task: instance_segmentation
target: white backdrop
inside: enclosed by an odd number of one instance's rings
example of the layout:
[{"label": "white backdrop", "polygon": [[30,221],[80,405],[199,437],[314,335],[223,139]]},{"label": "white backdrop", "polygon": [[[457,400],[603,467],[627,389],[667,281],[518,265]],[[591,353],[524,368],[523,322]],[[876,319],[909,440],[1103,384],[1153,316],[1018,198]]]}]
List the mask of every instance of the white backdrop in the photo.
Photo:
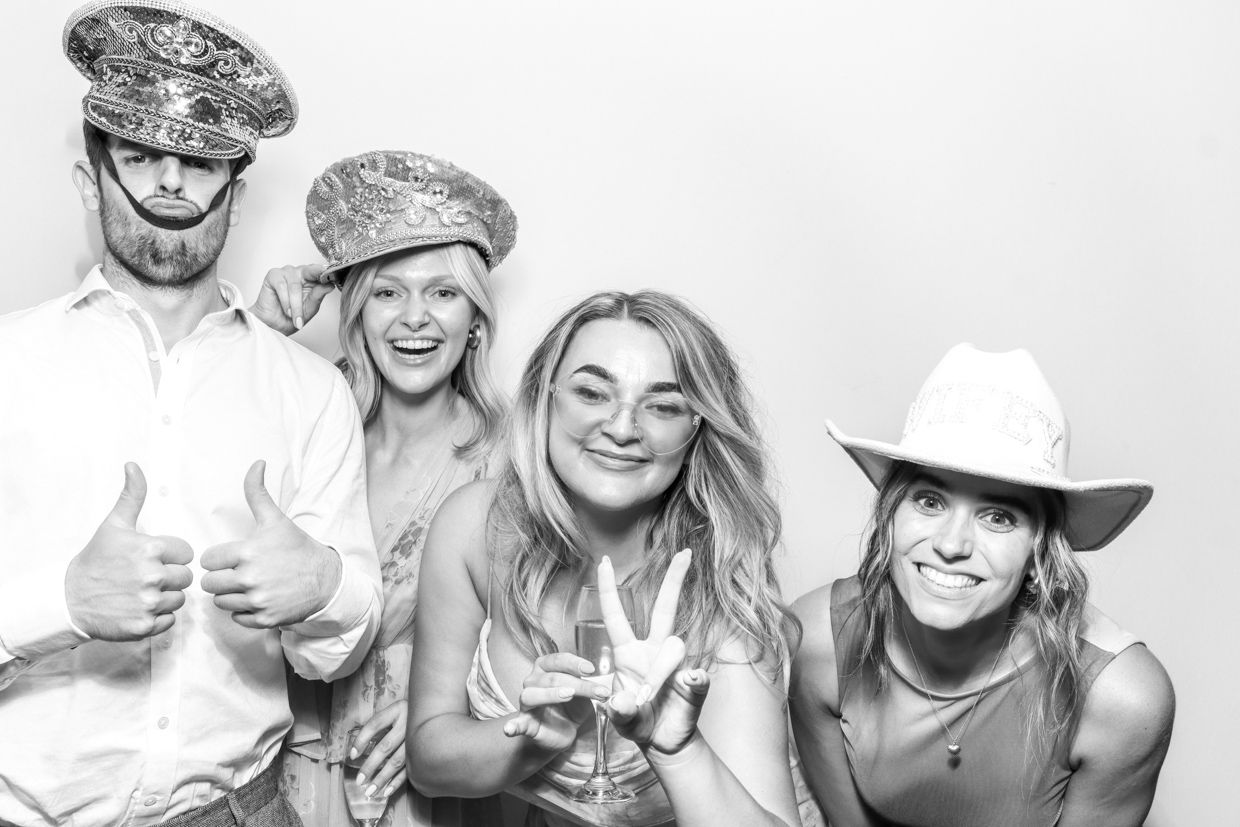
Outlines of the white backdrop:
[{"label": "white backdrop", "polygon": [[[929,370],[953,343],[969,340],[984,349],[1030,348],[1059,394],[1074,424],[1073,477],[1140,476],[1156,483],[1154,502],[1128,533],[1090,559],[1096,604],[1146,641],[1170,671],[1180,701],[1175,733],[1150,825],[1237,824],[1234,790],[1240,726],[1234,694],[1240,653],[1226,627],[1240,574],[1233,526],[1240,489],[1235,425],[1240,344],[1240,5],[1227,2],[1040,2],[660,3],[480,2],[199,0],[261,42],[293,78],[304,114],[292,136],[262,143],[242,218],[222,258],[222,274],[252,295],[267,266],[316,260],[301,213],[310,180],[332,160],[369,149],[402,148],[439,154],[484,177],[509,199],[522,221],[517,249],[494,276],[503,301],[498,368],[509,389],[533,341],[557,312],[593,289],[657,287],[689,297],[729,334],[763,400],[784,491],[787,550],[782,572],[788,598],[853,571],[870,488],[820,425],[828,414],[849,433],[897,440],[906,408]],[[75,0],[23,4],[0,53],[5,89],[2,313],[70,292],[101,254],[96,218],[83,212],[67,173],[81,151],[78,103],[87,86],[60,54],[60,33]],[[300,338],[325,356],[336,352],[334,304]]]}]

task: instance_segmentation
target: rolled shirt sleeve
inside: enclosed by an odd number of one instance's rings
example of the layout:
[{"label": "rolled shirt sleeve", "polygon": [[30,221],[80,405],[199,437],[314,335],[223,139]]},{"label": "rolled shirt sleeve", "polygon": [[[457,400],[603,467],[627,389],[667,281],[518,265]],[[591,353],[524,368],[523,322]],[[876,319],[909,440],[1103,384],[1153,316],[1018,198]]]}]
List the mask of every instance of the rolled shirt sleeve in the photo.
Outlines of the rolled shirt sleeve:
[{"label": "rolled shirt sleeve", "polygon": [[381,578],[366,503],[364,441],[356,403],[343,378],[337,376],[327,405],[318,419],[303,458],[301,484],[288,512],[291,519],[316,540],[331,547],[341,558],[341,575],[335,592],[323,609],[301,622],[281,629],[281,643],[289,662],[301,677],[329,681],[350,674],[358,667],[378,633],[382,611]]},{"label": "rolled shirt sleeve", "polygon": [[5,578],[0,587],[0,690],[41,657],[70,648],[91,639],[74,625],[69,615],[64,588],[65,570],[58,565]]}]

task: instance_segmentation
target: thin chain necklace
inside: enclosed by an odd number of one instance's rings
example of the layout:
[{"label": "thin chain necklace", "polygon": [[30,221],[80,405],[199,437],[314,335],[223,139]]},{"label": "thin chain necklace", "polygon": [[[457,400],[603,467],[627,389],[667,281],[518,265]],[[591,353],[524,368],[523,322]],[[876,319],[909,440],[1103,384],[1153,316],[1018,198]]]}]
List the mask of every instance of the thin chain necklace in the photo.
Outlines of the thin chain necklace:
[{"label": "thin chain necklace", "polygon": [[1011,636],[1011,630],[1008,631],[992,665],[987,679],[978,695],[974,700],[967,717],[958,737],[954,736],[943,720],[937,707],[934,703],[927,688],[928,684],[922,671],[904,625],[903,617],[900,618],[901,631],[913,661],[923,688],[924,693],[936,719],[946,734],[948,742],[947,749],[951,757],[959,756],[962,750],[962,742],[972,720],[977,707],[989,686],[1002,655],[1007,646]]}]

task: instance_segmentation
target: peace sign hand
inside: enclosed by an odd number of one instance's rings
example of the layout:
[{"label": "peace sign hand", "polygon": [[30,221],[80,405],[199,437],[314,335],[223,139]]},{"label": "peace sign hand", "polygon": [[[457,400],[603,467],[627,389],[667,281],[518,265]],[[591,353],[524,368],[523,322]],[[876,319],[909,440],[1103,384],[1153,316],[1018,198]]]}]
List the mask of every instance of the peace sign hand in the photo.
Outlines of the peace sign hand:
[{"label": "peace sign hand", "polygon": [[686,648],[683,641],[673,633],[680,594],[691,560],[691,551],[686,549],[674,555],[652,610],[649,634],[645,640],[638,640],[632,631],[617,593],[614,571],[607,557],[598,568],[600,598],[606,627],[613,647],[614,666],[618,687],[608,704],[608,715],[618,733],[644,748],[652,748],[667,754],[676,753],[690,742],[695,734],[699,713],[709,687],[709,679],[703,669],[681,670]]}]

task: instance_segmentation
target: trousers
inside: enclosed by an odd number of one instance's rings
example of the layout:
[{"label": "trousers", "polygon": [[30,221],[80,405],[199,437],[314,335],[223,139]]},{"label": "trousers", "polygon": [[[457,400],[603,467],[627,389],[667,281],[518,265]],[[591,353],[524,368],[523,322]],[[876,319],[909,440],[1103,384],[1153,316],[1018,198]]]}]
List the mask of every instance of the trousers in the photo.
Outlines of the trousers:
[{"label": "trousers", "polygon": [[207,805],[165,821],[159,827],[303,827],[299,816],[279,790],[280,761],[278,759],[251,781]]}]

